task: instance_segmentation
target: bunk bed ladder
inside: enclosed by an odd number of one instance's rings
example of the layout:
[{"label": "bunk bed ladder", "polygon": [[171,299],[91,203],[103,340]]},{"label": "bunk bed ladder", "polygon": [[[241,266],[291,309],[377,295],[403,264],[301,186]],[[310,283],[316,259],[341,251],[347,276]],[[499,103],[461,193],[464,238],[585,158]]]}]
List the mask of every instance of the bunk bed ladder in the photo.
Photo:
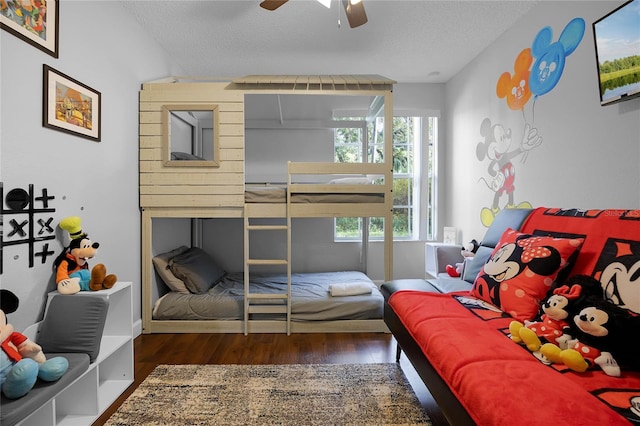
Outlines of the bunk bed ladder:
[{"label": "bunk bed ladder", "polygon": [[[288,205],[287,207],[285,217],[268,217],[275,219],[283,219],[284,224],[256,224],[251,220],[261,218],[258,205],[256,210],[252,204],[245,204],[244,211],[244,335],[249,334],[249,323],[251,319],[251,314],[269,314],[285,316],[286,324],[286,333],[290,336],[291,330],[291,223]],[[251,293],[249,286],[249,270],[251,265],[281,265],[286,267],[287,282],[286,293]],[[250,258],[249,244],[251,231],[286,231],[286,259],[260,259]]]}]

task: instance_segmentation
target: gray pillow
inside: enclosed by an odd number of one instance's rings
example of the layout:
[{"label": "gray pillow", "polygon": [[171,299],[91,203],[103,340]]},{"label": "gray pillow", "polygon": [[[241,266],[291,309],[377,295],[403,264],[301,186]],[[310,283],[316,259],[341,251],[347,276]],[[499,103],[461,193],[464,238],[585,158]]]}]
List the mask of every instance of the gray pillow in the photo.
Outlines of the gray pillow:
[{"label": "gray pillow", "polygon": [[64,295],[55,295],[49,305],[44,319],[37,336],[36,341],[43,349],[44,353],[85,353],[89,355],[91,363],[95,361],[98,355],[108,309],[107,298],[100,295],[81,294],[76,296]]},{"label": "gray pillow", "polygon": [[223,269],[216,265],[215,261],[205,252],[201,248],[193,247],[183,253],[174,257],[168,262],[171,270],[175,276],[183,281],[190,292],[198,294],[207,292],[212,287],[220,281],[226,273]]},{"label": "gray pillow", "polygon": [[156,271],[164,282],[172,291],[182,293],[190,293],[184,282],[176,277],[171,270],[169,266],[169,261],[176,256],[185,252],[190,249],[184,245],[166,253],[159,254],[152,259],[152,261]]},{"label": "gray pillow", "polygon": [[192,160],[201,161],[206,161],[204,158],[196,155],[184,152],[172,152],[171,155],[171,160],[181,160],[194,161]]},{"label": "gray pillow", "polygon": [[480,246],[476,252],[473,258],[465,267],[464,271],[463,280],[473,284],[480,271],[480,270],[489,259],[494,249],[491,247]]}]

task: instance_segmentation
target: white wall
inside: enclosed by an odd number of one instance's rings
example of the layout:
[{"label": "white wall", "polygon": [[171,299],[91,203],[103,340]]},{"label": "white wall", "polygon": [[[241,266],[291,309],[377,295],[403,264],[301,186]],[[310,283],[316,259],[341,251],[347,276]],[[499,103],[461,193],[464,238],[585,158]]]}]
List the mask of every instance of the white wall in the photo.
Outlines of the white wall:
[{"label": "white wall", "polygon": [[[447,136],[445,168],[447,185],[446,224],[463,229],[463,241],[482,238],[486,229],[480,221],[480,209],[492,206],[494,192],[485,185],[481,179],[489,180],[489,159],[479,160],[476,154],[477,144],[485,140],[480,133],[481,124],[485,118],[512,130],[513,140],[510,151],[518,147],[526,126],[522,111],[512,110],[496,93],[496,84],[503,71],[514,73],[514,61],[522,49],[529,47],[540,30],[548,25],[553,29],[553,41],[557,41],[563,29],[574,17],[584,18],[586,28],[582,41],[574,52],[567,58],[562,76],[554,89],[535,100],[531,98],[524,108],[524,118],[543,136],[542,144],[528,153],[525,160],[521,154],[512,161],[516,172],[514,199],[516,205],[527,200],[531,205],[573,208],[640,208],[640,98],[602,108],[599,103],[595,57],[591,23],[618,6],[619,2],[543,2],[503,35],[446,85]],[[498,204],[502,209],[507,202],[507,197],[502,195]]]},{"label": "white wall", "polygon": [[[140,319],[140,215],[138,207],[138,93],[143,82],[174,75],[182,74],[178,66],[167,59],[165,53],[127,16],[119,3],[108,1],[62,1],[60,5],[59,59],[52,57],[4,31],[0,31],[1,84],[0,137],[1,144],[0,177],[6,192],[14,188],[27,188],[32,183],[37,196],[44,187],[56,198],[49,204],[56,212],[36,218],[53,217],[52,225],[56,227],[56,239],[49,242],[49,249],[55,252],[43,265],[38,257],[33,267],[29,269],[27,245],[3,247],[4,274],[0,275],[0,286],[17,294],[21,300],[20,309],[9,317],[18,331],[39,319],[42,313],[46,293],[55,288],[52,262],[69,238],[56,226],[65,216],[78,215],[83,219],[83,229],[101,245],[97,256],[90,264],[102,262],[123,281],[133,281],[133,306],[135,319]],[[102,94],[102,139],[99,143],[42,127],[41,123],[43,63],[84,83]],[[5,239],[11,231],[6,215],[4,223]],[[40,251],[43,244],[36,244],[36,251]]]}]

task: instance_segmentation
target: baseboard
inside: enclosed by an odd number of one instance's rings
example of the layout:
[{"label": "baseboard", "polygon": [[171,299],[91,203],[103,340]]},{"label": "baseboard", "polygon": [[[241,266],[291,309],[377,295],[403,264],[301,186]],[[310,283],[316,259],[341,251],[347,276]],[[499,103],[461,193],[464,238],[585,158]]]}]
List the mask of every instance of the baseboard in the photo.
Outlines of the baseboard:
[{"label": "baseboard", "polygon": [[139,319],[135,321],[134,320],[132,328],[133,336],[134,339],[138,336],[142,334],[142,323],[141,319]]}]

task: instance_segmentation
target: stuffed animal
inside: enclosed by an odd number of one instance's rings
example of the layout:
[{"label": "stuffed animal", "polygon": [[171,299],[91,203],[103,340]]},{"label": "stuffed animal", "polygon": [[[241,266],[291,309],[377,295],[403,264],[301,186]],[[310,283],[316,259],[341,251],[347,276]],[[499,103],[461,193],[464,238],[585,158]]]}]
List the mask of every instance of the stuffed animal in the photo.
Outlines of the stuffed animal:
[{"label": "stuffed animal", "polygon": [[0,340],[1,344],[0,357],[0,383],[1,391],[7,398],[16,399],[26,395],[33,387],[38,379],[49,382],[55,381],[62,377],[68,368],[68,360],[63,357],[54,357],[47,360],[41,347],[22,334],[15,331],[12,325],[8,323],[6,315],[17,310],[19,303],[18,297],[10,291],[2,289],[0,293]]},{"label": "stuffed animal", "polygon": [[525,320],[525,325],[518,321],[511,321],[509,328],[511,335],[511,339],[517,343],[523,343],[532,353],[540,350],[543,342],[549,342],[563,346],[567,343],[563,339],[569,327],[567,320],[570,315],[570,311],[569,306],[571,302],[579,297],[582,291],[582,287],[578,284],[575,284],[570,287],[566,285],[556,288],[552,293],[542,304],[542,309],[544,313],[541,316],[541,321],[530,322]]},{"label": "stuffed animal", "polygon": [[632,312],[615,305],[601,298],[589,297],[583,301],[580,311],[572,318],[570,334],[574,337],[568,343],[568,348],[563,350],[552,344],[542,345],[541,352],[553,362],[563,363],[573,371],[584,372],[589,368],[600,367],[605,374],[616,377],[621,375],[621,369],[627,369],[640,371],[640,349],[635,342],[635,334],[640,327],[640,316]]},{"label": "stuffed animal", "polygon": [[[461,253],[464,259],[473,258],[475,254],[479,247],[478,241],[474,239],[462,247]],[[464,262],[461,262],[454,265],[446,265],[446,271],[448,275],[455,278],[460,277],[463,271],[464,266]]]},{"label": "stuffed animal", "polygon": [[80,218],[76,216],[64,218],[59,224],[60,228],[68,231],[71,239],[70,243],[54,261],[54,267],[56,271],[56,282],[58,291],[62,294],[74,294],[80,291],[94,291],[111,288],[117,281],[117,276],[113,274],[107,274],[106,266],[101,263],[96,265],[89,271],[88,261],[96,255],[99,243],[91,241],[86,233],[82,231]]},{"label": "stuffed animal", "polygon": [[553,286],[549,296],[541,305],[542,314],[539,321],[530,322],[526,321],[524,325],[517,321],[512,321],[509,328],[512,340],[518,343],[524,343],[530,351],[535,352],[539,350],[543,343],[548,342],[556,344],[562,349],[567,349],[567,341],[571,339],[569,332],[570,325],[569,320],[580,310],[580,301],[588,297],[602,297],[602,289],[599,281],[587,275],[574,275],[566,280],[564,285],[557,287]]}]

